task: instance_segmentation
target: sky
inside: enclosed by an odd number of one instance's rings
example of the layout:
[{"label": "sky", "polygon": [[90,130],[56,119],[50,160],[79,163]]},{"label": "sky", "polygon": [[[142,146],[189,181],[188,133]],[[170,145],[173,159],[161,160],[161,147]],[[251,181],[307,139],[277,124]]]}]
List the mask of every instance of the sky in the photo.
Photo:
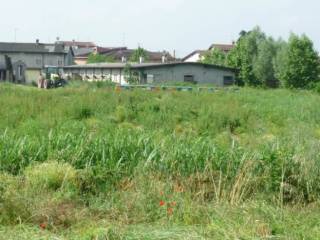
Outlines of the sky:
[{"label": "sky", "polygon": [[132,48],[141,46],[149,50],[160,51],[166,50],[171,52],[176,51],[177,56],[182,57],[197,49],[206,49],[213,43],[230,43],[237,39],[241,30],[249,30],[256,26],[260,26],[263,31],[275,38],[281,37],[287,39],[291,31],[298,34],[305,33],[312,39],[317,50],[320,51],[320,4],[320,0],[191,0],[56,0],[52,1],[44,0],[14,0],[6,1],[2,0],[0,19],[0,41],[35,42],[36,38],[43,42],[53,42],[58,37],[63,40],[93,41],[99,45],[108,47],[125,46]]}]

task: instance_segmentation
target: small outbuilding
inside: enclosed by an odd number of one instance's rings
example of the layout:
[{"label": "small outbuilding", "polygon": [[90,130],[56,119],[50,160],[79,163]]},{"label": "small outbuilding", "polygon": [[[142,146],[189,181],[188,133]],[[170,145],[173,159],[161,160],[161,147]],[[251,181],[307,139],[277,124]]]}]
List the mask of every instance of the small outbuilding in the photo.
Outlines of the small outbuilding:
[{"label": "small outbuilding", "polygon": [[222,86],[233,85],[235,78],[235,69],[215,65],[198,63],[178,62],[173,63],[145,63],[137,64],[115,63],[104,63],[68,66],[64,67],[64,72],[70,79],[80,79],[86,81],[105,81],[107,80],[115,82],[119,84],[127,84],[132,76],[137,80],[136,82],[140,84],[158,84],[170,82],[186,82],[203,84],[204,83],[213,84],[217,86]]}]

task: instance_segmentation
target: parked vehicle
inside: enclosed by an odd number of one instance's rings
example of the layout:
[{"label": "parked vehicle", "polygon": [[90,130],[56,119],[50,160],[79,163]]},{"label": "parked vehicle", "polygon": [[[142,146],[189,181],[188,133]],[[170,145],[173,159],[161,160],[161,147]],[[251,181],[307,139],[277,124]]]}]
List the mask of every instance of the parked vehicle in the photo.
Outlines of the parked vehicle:
[{"label": "parked vehicle", "polygon": [[62,87],[66,85],[67,83],[67,81],[62,77],[63,75],[63,69],[55,66],[45,66],[42,71],[42,73],[45,79],[42,87],[46,89]]}]

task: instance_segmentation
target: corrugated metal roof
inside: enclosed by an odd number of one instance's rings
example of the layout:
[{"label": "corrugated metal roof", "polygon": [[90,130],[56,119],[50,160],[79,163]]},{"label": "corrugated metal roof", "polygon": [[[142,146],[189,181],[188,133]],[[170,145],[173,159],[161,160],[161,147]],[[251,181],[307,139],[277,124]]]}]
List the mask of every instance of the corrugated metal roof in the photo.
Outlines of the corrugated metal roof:
[{"label": "corrugated metal roof", "polygon": [[203,66],[203,67],[219,69],[232,71],[236,71],[236,69],[231,68],[227,67],[209,64],[198,63],[186,62],[177,62],[173,63],[143,63],[139,64],[133,63],[135,64],[125,63],[101,63],[91,64],[79,65],[65,66],[64,69],[123,69],[129,64],[131,69],[141,69],[154,68],[171,67],[180,65],[183,66]]},{"label": "corrugated metal roof", "polygon": [[0,42],[0,52],[6,53],[15,52],[34,53],[66,53],[66,49],[65,49],[64,45],[58,44],[53,44],[33,43],[16,43],[4,42]]}]

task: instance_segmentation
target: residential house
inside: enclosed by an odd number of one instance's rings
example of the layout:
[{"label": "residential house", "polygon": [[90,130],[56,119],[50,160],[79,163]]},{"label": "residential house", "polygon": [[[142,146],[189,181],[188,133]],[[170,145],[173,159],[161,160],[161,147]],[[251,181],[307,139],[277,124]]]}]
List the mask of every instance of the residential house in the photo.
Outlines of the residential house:
[{"label": "residential house", "polygon": [[[129,49],[126,47],[96,47],[98,46],[91,48],[82,48],[76,49],[74,50],[75,56],[75,63],[79,65],[86,64],[87,64],[87,61],[90,54],[99,54],[107,56],[115,62],[125,62],[129,61],[131,56],[135,50],[136,49]],[[164,51],[165,52],[160,52],[146,51],[146,59],[143,60],[146,62],[158,63],[167,62],[173,62],[175,59],[168,52]]]},{"label": "residential house", "polygon": [[84,81],[112,81],[121,85],[123,84],[127,84],[128,75],[134,75],[138,77],[140,84],[159,84],[169,82],[181,82],[204,83],[209,83],[218,86],[224,86],[233,84],[235,77],[235,70],[231,68],[199,63],[190,63],[176,62],[174,63],[151,63],[131,64],[129,65],[125,63],[104,63],[81,65],[68,66],[64,67],[64,71],[65,75],[72,79],[81,79]]},{"label": "residential house", "polygon": [[205,54],[214,49],[218,49],[225,53],[226,54],[230,52],[235,46],[235,45],[234,41],[232,44],[212,44],[209,48],[208,50],[197,50],[192,52],[182,59],[183,62],[198,62],[202,60],[204,58]]},{"label": "residential house", "polygon": [[61,44],[67,47],[72,47],[73,49],[74,51],[74,49],[89,48],[94,48],[98,46],[95,43],[91,42],[86,42],[71,40],[73,41],[61,41],[57,40],[57,43]]},{"label": "residential house", "polygon": [[[0,42],[0,59],[3,59],[5,57],[10,60],[12,71],[12,81],[19,83],[31,83],[36,81],[41,71],[44,67],[48,65],[53,66],[62,67],[73,64],[73,51],[71,47],[65,46],[61,43],[57,42],[53,44],[48,44],[40,43],[38,40],[34,43],[20,43]],[[4,68],[3,63],[1,68]]]}]

